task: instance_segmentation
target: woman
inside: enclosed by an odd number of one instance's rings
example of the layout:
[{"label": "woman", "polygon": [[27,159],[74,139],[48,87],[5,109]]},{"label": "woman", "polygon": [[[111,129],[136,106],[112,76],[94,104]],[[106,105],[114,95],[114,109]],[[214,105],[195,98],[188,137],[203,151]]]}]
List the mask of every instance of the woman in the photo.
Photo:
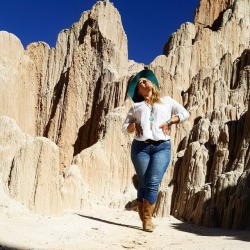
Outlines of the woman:
[{"label": "woman", "polygon": [[152,222],[152,216],[157,199],[159,186],[165,173],[170,161],[171,155],[170,128],[172,124],[176,124],[181,122],[188,118],[189,114],[186,109],[177,102],[168,96],[160,98],[159,91],[159,86],[157,78],[151,70],[147,69],[141,71],[133,78],[128,87],[128,92],[134,103],[130,109],[123,125],[124,130],[130,133],[135,133],[135,137],[132,143],[131,150],[131,158],[138,178],[137,201],[139,216],[143,223],[143,230],[145,231],[152,232],[155,227]]}]

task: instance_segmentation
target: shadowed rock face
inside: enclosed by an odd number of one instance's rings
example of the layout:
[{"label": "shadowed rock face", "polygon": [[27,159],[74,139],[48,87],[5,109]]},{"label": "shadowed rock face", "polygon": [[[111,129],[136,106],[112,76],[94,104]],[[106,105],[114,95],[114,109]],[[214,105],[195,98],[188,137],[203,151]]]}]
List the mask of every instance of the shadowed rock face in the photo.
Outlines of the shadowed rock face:
[{"label": "shadowed rock face", "polygon": [[215,0],[211,1],[211,0],[208,1],[204,0],[200,0],[199,8],[196,9],[195,18],[195,24],[197,28],[201,28],[208,27],[212,28],[214,30],[218,30],[221,26],[223,23],[223,18],[225,18],[225,12],[232,14],[231,13],[230,7],[234,4],[235,0]]},{"label": "shadowed rock face", "polygon": [[[0,152],[0,184],[11,197],[21,202],[33,211],[44,214],[60,214],[63,208],[80,209],[98,204],[114,207],[123,207],[137,196],[132,183],[134,172],[130,157],[131,135],[121,132],[121,126],[131,102],[126,96],[127,83],[132,74],[144,68],[144,65],[128,60],[127,41],[119,13],[109,1],[96,2],[91,10],[83,13],[79,21],[69,29],[60,32],[55,48],[50,48],[46,43],[32,43],[24,50],[18,38],[6,32],[0,32],[0,46],[5,49],[0,51],[0,116],[1,137]],[[190,111],[190,119],[172,129],[173,159],[161,185],[156,210],[157,215],[165,216],[171,213],[180,219],[204,226],[244,229],[250,226],[249,141],[249,108],[250,50],[249,46],[250,20],[250,7],[249,0],[201,1],[196,11],[194,24],[185,22],[169,39],[163,49],[163,55],[158,56],[149,66],[156,74],[161,85],[162,95],[170,95],[185,106]],[[13,120],[7,117],[15,118],[18,127]]]},{"label": "shadowed rock face", "polygon": [[97,3],[91,11],[84,12],[78,23],[75,23],[69,30],[65,30],[60,33],[58,39],[55,49],[43,48],[42,54],[47,56],[37,58],[37,52],[41,51],[40,45],[34,44],[27,48],[27,53],[40,65],[42,60],[44,67],[40,67],[40,76],[48,75],[48,78],[43,78],[41,82],[41,92],[38,101],[38,112],[39,122],[37,125],[37,131],[40,135],[48,137],[55,142],[62,149],[60,152],[60,158],[62,166],[66,166],[71,163],[73,156],[96,143],[103,136],[104,126],[104,117],[117,106],[121,105],[124,100],[126,88],[124,79],[128,70],[127,39],[122,27],[121,20],[119,14],[109,1]]}]

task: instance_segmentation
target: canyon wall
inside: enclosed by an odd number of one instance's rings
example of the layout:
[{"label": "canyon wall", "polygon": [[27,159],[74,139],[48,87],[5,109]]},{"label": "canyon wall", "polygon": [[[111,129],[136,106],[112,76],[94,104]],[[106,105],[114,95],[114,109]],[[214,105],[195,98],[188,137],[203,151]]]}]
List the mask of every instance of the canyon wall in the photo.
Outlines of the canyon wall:
[{"label": "canyon wall", "polygon": [[[126,93],[128,81],[132,75],[144,68],[143,64],[137,63],[128,59],[127,37],[123,29],[119,13],[112,3],[107,0],[96,3],[90,11],[84,11],[78,22],[74,23],[71,27],[60,32],[55,48],[51,48],[44,42],[32,43],[25,50],[16,35],[0,31],[0,63],[0,187],[12,198],[22,203],[31,210],[38,213],[53,215],[62,213],[63,209],[81,209],[97,205],[103,205],[113,207],[133,207],[136,191],[132,182],[134,171],[130,158],[130,147],[132,136],[121,131],[121,127],[131,102]],[[171,134],[173,147],[172,160],[160,188],[156,211],[157,216],[165,216],[171,214],[182,220],[205,226],[242,229],[249,228],[250,222],[249,202],[250,198],[249,145],[249,104],[250,54],[249,36],[250,32],[250,0],[204,1],[200,0],[193,23],[184,23],[171,36],[164,47],[162,55],[157,56],[148,67],[154,70],[160,83],[162,95],[170,95],[185,106],[190,113],[190,119],[172,129]]]},{"label": "canyon wall", "polygon": [[[152,67],[157,70],[170,72],[175,82],[176,88],[183,103],[190,113],[189,125],[190,129],[185,136],[179,137],[186,128],[179,127],[172,133],[176,148],[176,153],[173,157],[173,161],[162,189],[161,196],[163,200],[171,194],[171,202],[165,202],[170,206],[160,206],[158,212],[162,214],[171,212],[177,218],[197,224],[207,226],[217,226],[227,228],[249,228],[250,222],[249,197],[249,168],[248,155],[249,147],[248,130],[250,58],[249,42],[250,26],[250,1],[244,1],[222,1],[218,4],[214,1],[200,1],[200,6],[196,13],[196,24],[184,23],[177,32],[173,33],[164,48],[164,56],[159,56],[152,63]],[[201,16],[209,18],[200,25]],[[220,10],[220,13],[215,14],[215,10]]]}]

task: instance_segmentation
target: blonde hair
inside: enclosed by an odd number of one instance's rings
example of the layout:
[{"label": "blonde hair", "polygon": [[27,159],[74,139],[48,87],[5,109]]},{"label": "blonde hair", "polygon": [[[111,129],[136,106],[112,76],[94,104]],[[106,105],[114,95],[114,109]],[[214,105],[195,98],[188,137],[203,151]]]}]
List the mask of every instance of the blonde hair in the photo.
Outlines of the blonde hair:
[{"label": "blonde hair", "polygon": [[152,89],[152,94],[150,98],[150,102],[152,102],[152,104],[157,103],[161,103],[159,90],[153,82]]},{"label": "blonde hair", "polygon": [[[149,100],[151,104],[157,103],[161,104],[159,103],[162,103],[160,99],[160,95],[159,90],[153,82],[152,83],[152,94]],[[138,101],[143,101],[144,99],[144,98],[140,93],[138,87],[138,86],[137,84],[135,91],[137,93],[138,97]]]}]

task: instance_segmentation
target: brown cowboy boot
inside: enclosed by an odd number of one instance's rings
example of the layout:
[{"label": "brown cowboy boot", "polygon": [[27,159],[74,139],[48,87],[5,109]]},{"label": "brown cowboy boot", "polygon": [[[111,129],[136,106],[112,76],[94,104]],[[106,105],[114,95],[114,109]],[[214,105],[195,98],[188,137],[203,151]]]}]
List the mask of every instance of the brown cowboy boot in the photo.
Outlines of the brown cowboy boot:
[{"label": "brown cowboy boot", "polygon": [[149,232],[153,232],[153,231],[155,227],[155,226],[152,221],[152,217],[155,207],[156,203],[155,203],[151,205],[148,201],[144,199],[143,204],[143,230]]},{"label": "brown cowboy boot", "polygon": [[139,200],[137,200],[137,207],[139,216],[141,220],[142,222],[143,220],[143,202]]}]

